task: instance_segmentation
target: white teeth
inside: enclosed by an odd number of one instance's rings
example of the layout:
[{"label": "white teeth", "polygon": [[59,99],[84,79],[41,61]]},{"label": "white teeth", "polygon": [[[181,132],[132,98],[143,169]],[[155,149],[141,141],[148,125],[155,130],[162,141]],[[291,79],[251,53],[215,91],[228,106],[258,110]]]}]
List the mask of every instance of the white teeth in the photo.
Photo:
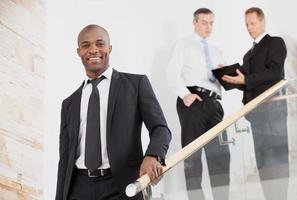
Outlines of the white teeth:
[{"label": "white teeth", "polygon": [[93,57],[88,59],[91,61],[98,60],[101,58],[97,57]]}]

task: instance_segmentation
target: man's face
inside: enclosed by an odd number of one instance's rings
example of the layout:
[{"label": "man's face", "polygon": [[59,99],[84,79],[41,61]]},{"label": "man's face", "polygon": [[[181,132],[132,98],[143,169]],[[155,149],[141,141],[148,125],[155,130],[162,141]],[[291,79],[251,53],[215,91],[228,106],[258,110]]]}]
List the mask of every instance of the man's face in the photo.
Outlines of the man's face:
[{"label": "man's face", "polygon": [[195,28],[195,32],[200,36],[203,38],[205,38],[209,37],[212,31],[214,19],[214,15],[212,13],[204,14],[202,14],[204,13],[200,14],[194,19],[193,24]]},{"label": "man's face", "polygon": [[264,18],[262,19],[261,19],[257,16],[256,12],[252,12],[254,13],[250,13],[246,14],[245,19],[247,29],[250,35],[253,39],[255,39],[261,34],[265,31],[265,22]]},{"label": "man's face", "polygon": [[79,47],[77,48],[77,52],[81,59],[86,71],[87,75],[93,74],[97,74],[98,75],[103,73],[109,66],[109,54],[111,53],[112,47],[109,43],[109,39],[107,33],[103,30],[99,28],[90,28],[80,33],[79,37],[78,38],[78,43]]}]

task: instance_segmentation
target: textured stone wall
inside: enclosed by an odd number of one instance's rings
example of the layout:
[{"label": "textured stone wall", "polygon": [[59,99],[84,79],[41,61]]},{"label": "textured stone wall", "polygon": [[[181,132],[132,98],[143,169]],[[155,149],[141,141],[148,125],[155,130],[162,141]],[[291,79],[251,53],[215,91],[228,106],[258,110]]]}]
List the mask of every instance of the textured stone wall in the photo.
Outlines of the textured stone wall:
[{"label": "textured stone wall", "polygon": [[45,53],[45,24],[46,16],[45,1],[39,0],[0,0],[0,200],[29,199],[41,199],[43,191],[42,187],[43,161],[43,143],[44,121],[44,105]]}]

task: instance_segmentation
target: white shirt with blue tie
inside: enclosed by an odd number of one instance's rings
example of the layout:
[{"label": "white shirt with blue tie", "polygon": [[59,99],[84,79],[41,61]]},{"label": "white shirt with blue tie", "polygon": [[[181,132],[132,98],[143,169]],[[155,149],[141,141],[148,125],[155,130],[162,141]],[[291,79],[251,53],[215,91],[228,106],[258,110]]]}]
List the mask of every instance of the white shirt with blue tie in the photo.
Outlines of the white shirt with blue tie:
[{"label": "white shirt with blue tie", "polygon": [[[182,39],[178,40],[174,46],[173,50],[170,57],[167,69],[167,73],[168,79],[170,85],[178,96],[182,99],[185,95],[189,94],[189,89],[188,91],[187,86],[198,86],[215,92],[221,96],[221,91],[219,81],[211,82],[208,78],[207,73],[207,69],[208,69],[204,51],[204,45],[202,42],[203,38],[194,32],[190,35]],[[221,50],[213,45],[207,40],[211,63],[213,64],[212,68],[215,69],[217,68],[219,64],[225,65],[225,62]]]}]

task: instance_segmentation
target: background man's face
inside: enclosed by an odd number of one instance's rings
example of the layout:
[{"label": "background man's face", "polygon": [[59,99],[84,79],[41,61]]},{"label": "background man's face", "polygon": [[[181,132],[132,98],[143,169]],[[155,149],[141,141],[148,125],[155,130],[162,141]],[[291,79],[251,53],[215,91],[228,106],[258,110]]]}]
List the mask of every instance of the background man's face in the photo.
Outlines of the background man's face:
[{"label": "background man's face", "polygon": [[262,19],[259,18],[255,12],[251,13],[248,13],[245,17],[246,26],[249,33],[252,38],[254,39],[256,38],[265,31],[265,22],[264,18]]},{"label": "background man's face", "polygon": [[195,32],[200,36],[203,38],[205,38],[209,37],[212,31],[214,19],[214,15],[211,13],[207,13],[209,14],[199,14],[193,22],[195,28]]}]

